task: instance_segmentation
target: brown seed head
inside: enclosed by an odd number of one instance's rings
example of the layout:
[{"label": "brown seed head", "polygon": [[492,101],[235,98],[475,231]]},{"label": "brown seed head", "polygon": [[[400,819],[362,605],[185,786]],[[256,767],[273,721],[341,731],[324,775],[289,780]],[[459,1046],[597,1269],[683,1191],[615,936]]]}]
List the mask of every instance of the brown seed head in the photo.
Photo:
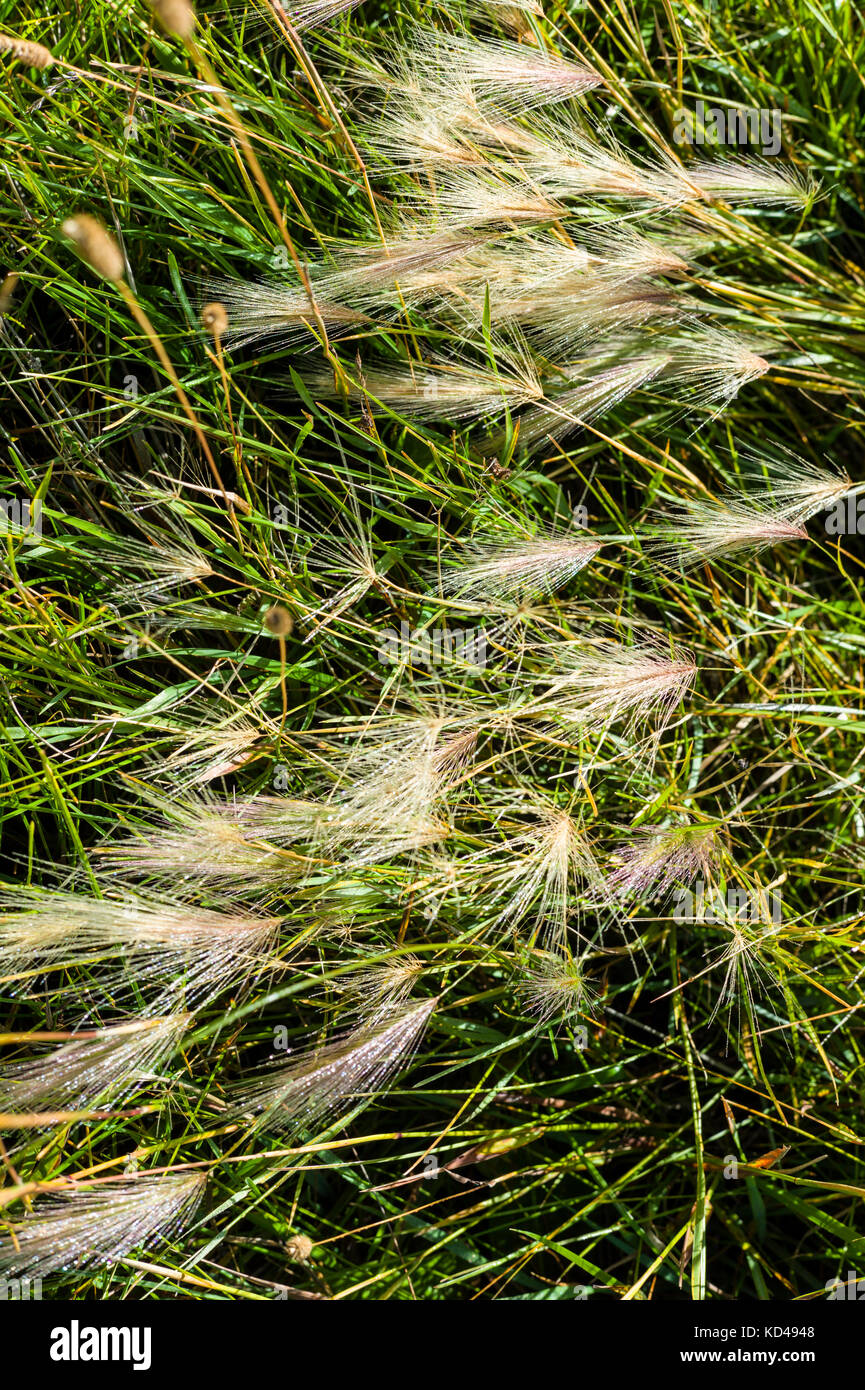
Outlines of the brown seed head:
[{"label": "brown seed head", "polygon": [[38,43],[23,40],[11,35],[0,34],[0,52],[9,52],[12,57],[33,68],[40,69],[46,69],[54,63],[54,56],[48,48]]},{"label": "brown seed head", "polygon": [[111,282],[123,281],[125,268],[123,256],[116,242],[99,220],[87,214],[78,214],[62,223],[62,231],[74,244],[78,253],[98,275]]},{"label": "brown seed head", "polygon": [[207,304],[202,308],[201,315],[202,325],[216,338],[223,338],[228,331],[229,323],[227,310],[221,302],[216,301]]},{"label": "brown seed head", "polygon": [[17,273],[11,272],[5,277],[0,285],[0,317],[6,315],[11,307],[14,291],[18,281],[19,277]]},{"label": "brown seed head", "polygon": [[178,37],[184,39],[191,37],[196,25],[196,19],[194,11],[188,0],[151,0],[152,7],[160,23],[165,31]]},{"label": "brown seed head", "polygon": [[314,1248],[314,1242],[307,1236],[300,1234],[292,1237],[286,1242],[285,1252],[289,1260],[295,1263],[304,1264],[308,1262]]},{"label": "brown seed head", "polygon": [[294,620],[292,615],[283,605],[275,604],[264,614],[263,623],[266,630],[274,636],[281,637],[291,636],[294,626]]}]

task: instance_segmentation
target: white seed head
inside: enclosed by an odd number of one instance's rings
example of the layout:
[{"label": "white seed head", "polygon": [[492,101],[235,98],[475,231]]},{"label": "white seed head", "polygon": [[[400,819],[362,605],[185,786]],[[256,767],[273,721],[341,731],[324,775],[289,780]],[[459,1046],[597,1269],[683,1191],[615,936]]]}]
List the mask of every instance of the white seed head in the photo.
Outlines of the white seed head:
[{"label": "white seed head", "polygon": [[532,798],[527,809],[530,819],[497,840],[455,862],[438,884],[432,884],[433,895],[481,891],[484,904],[491,911],[490,928],[500,930],[503,926],[528,927],[531,942],[540,937],[552,950],[563,951],[571,926],[579,932],[584,909],[604,895],[603,877],[591,844],[580,823],[568,811],[545,800]]},{"label": "white seed head", "polygon": [[[207,282],[208,294],[219,300],[227,318],[224,330],[220,335],[229,347],[241,347],[251,343],[267,341],[288,345],[308,336],[312,343],[311,328],[315,321],[308,294],[302,289],[279,283],[259,283],[236,280],[214,279]],[[338,334],[365,323],[365,316],[337,304],[331,304],[319,299],[316,292],[316,308],[329,333]]]},{"label": "white seed head", "polygon": [[693,187],[699,196],[710,200],[752,206],[780,205],[809,210],[819,192],[819,183],[810,172],[802,173],[789,165],[752,156],[729,156],[722,159],[696,161],[685,166],[682,175],[684,182]]},{"label": "white seed head", "polygon": [[444,571],[441,577],[441,589],[444,594],[466,599],[491,600],[554,591],[562,586],[591,561],[601,548],[601,542],[577,535],[552,535],[507,541],[491,538],[484,540],[473,539],[466,548],[466,558]]},{"label": "white seed head", "polygon": [[42,1056],[11,1063],[0,1068],[0,1109],[8,1114],[34,1115],[43,1112],[84,1110],[107,1100],[117,1101],[146,1082],[174,1052],[190,1021],[189,1014],[177,1014],[168,1017],[143,1019],[87,1031]]},{"label": "white seed head", "polygon": [[648,549],[655,562],[664,566],[677,566],[685,571],[697,565],[747,553],[752,556],[783,541],[808,540],[807,530],[798,522],[792,521],[769,500],[762,502],[757,498],[739,497],[729,493],[718,499],[701,497],[687,500],[670,520],[669,524],[648,540]]},{"label": "white seed head", "polygon": [[315,1133],[330,1125],[357,1102],[369,1102],[383,1090],[398,1069],[405,1067],[418,1044],[437,1000],[431,999],[396,1010],[334,1042],[313,1049],[290,1060],[265,1069],[240,1083],[234,1090],[237,1117],[255,1115],[254,1126],[281,1131]]},{"label": "white seed head", "polygon": [[126,1254],[178,1235],[193,1217],[204,1193],[205,1178],[200,1174],[142,1174],[133,1179],[85,1184],[69,1183],[62,1192],[51,1192],[36,1198],[32,1213],[14,1222],[7,1235],[0,1233],[0,1272],[33,1278],[112,1266]]},{"label": "white seed head", "polygon": [[453,33],[414,26],[408,38],[416,67],[431,82],[467,84],[478,100],[503,112],[522,113],[539,106],[572,99],[603,84],[601,76],[586,64],[578,64],[519,43],[489,38],[479,39],[464,31]]},{"label": "white seed head", "polygon": [[535,951],[528,959],[516,985],[516,995],[523,1010],[543,1025],[556,1021],[567,1022],[588,1011],[591,998],[581,964],[569,956],[553,952]]},{"label": "white seed head", "polygon": [[[555,655],[555,665],[546,690],[522,707],[533,719],[549,716],[586,730],[600,730],[623,721],[636,733],[648,725],[659,733],[668,723],[680,702],[691,689],[696,675],[696,667],[690,654],[654,637],[646,637],[625,645],[614,639],[579,639],[561,644]],[[518,703],[514,708],[516,715],[521,710]]]},{"label": "white seed head", "polygon": [[[441,420],[467,423],[501,412],[505,404],[512,410],[543,397],[543,389],[529,358],[514,355],[508,365],[497,371],[457,361],[446,361],[430,367],[398,364],[376,367],[363,373],[363,386],[352,386],[351,393],[356,399],[365,396],[391,410],[423,420]],[[331,375],[322,373],[307,379],[310,391],[323,397],[333,396],[338,392]]]},{"label": "white seed head", "polygon": [[279,919],[239,914],[226,914],[139,892],[116,892],[110,897],[95,898],[84,892],[7,888],[0,897],[0,973],[26,978],[40,972],[101,958],[100,983],[108,993],[126,994],[134,987],[156,993],[152,1013],[165,1013],[192,1000],[199,1002],[228,987],[237,987],[264,968],[277,939]]},{"label": "white seed head", "polygon": [[362,0],[297,0],[297,3],[283,3],[283,0],[268,0],[277,14],[285,16],[293,28],[300,31],[322,28],[344,13],[348,13],[360,4]]},{"label": "white seed head", "polygon": [[631,839],[615,847],[619,864],[610,877],[609,884],[612,890],[623,897],[645,901],[662,901],[676,883],[687,884],[699,877],[706,878],[710,876],[718,858],[720,846],[716,830],[713,826],[689,824],[658,829],[654,827],[642,828]]}]

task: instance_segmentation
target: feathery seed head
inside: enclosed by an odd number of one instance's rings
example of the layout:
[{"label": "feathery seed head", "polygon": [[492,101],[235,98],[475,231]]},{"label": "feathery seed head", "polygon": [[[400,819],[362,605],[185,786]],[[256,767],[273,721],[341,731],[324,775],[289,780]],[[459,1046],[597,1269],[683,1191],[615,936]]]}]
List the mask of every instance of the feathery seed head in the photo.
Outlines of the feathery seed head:
[{"label": "feathery seed head", "polygon": [[165,541],[153,539],[145,543],[126,536],[115,536],[111,550],[102,545],[93,549],[94,560],[102,563],[121,574],[140,573],[145,577],[115,584],[114,593],[119,602],[153,599],[178,586],[196,584],[212,576],[213,571],[209,558],[192,540],[182,536]]},{"label": "feathery seed head", "polygon": [[720,847],[715,826],[688,824],[661,829],[651,827],[641,829],[632,840],[617,847],[619,866],[610,877],[610,887],[619,895],[633,899],[662,900],[676,883],[687,884],[697,878],[709,878],[717,861]]},{"label": "feathery seed head", "polygon": [[605,226],[585,233],[582,238],[593,257],[593,269],[597,275],[610,278],[620,283],[629,279],[653,279],[657,277],[677,279],[687,275],[690,269],[690,261],[687,253],[693,254],[686,233],[680,233],[662,223],[654,234],[648,235],[628,224],[612,227]]},{"label": "feathery seed head", "polygon": [[769,361],[738,335],[713,325],[702,325],[693,329],[689,327],[669,336],[667,345],[669,354],[668,362],[660,374],[662,387],[671,394],[680,388],[686,393],[682,402],[684,409],[699,406],[715,406],[717,414],[730,403],[744,386],[764,375],[769,369]]},{"label": "feathery seed head", "polygon": [[261,720],[235,713],[217,724],[209,723],[211,716],[208,708],[189,702],[186,719],[170,722],[169,731],[180,740],[179,746],[165,758],[160,770],[160,777],[169,780],[173,789],[182,790],[203,786],[244,766],[262,756],[267,746],[261,742],[264,734]]},{"label": "feathery seed head", "polygon": [[280,919],[219,912],[130,890],[100,898],[62,890],[6,889],[0,895],[0,974],[52,970],[108,955],[110,968],[103,966],[105,991],[110,995],[137,989],[161,991],[152,1006],[153,1013],[166,1012],[182,1000],[199,1002],[227,988],[240,986],[265,965],[276,943]]},{"label": "feathery seed head", "polygon": [[331,801],[293,801],[286,798],[260,796],[251,801],[234,803],[234,810],[245,833],[251,838],[265,840],[276,846],[306,843],[311,855],[349,861],[357,866],[395,857],[441,841],[447,835],[447,825],[422,809],[440,794],[441,781],[431,786],[421,777],[407,785],[397,777],[378,780],[373,772],[367,778],[351,782]]},{"label": "feathery seed head", "polygon": [[565,369],[565,374],[574,384],[555,394],[549,390],[542,404],[521,417],[520,441],[531,450],[551,439],[561,439],[584,423],[588,423],[611,410],[636,391],[652,387],[674,398],[680,392],[680,410],[714,406],[718,414],[743,386],[769,369],[766,359],[755,354],[738,336],[715,327],[704,326],[654,335],[648,342],[630,335],[586,354],[581,360]]},{"label": "feathery seed head", "polygon": [[476,231],[431,233],[410,224],[396,227],[394,235],[387,235],[387,245],[383,248],[380,241],[343,247],[337,257],[334,271],[321,274],[316,283],[324,296],[355,304],[372,296],[377,307],[381,307],[382,294],[391,295],[396,284],[413,298],[416,288],[425,291],[438,280],[445,269],[457,263],[462,274],[462,263],[469,254],[488,240],[488,234]]},{"label": "feathery seed head", "polygon": [[477,881],[483,884],[484,897],[496,914],[491,925],[532,923],[531,939],[541,937],[552,950],[563,951],[571,925],[578,929],[588,897],[604,896],[603,878],[592,847],[579,822],[568,811],[544,799],[533,797],[528,808],[532,819],[497,845],[487,846],[446,868],[439,889],[446,893]]},{"label": "feathery seed head", "polygon": [[602,76],[586,65],[579,65],[518,43],[494,39],[478,39],[466,32],[453,33],[415,26],[410,41],[418,68],[444,84],[450,80],[467,83],[478,99],[502,111],[521,113],[538,106],[571,99],[603,84]]},{"label": "feathery seed head", "polygon": [[398,717],[367,729],[347,763],[347,780],[335,805],[334,828],[328,827],[342,849],[360,863],[372,855],[380,859],[389,837],[395,852],[441,841],[447,831],[439,817],[445,808],[448,789],[462,777],[473,756],[478,736],[477,715],[465,720],[444,717],[436,719]]},{"label": "feathery seed head", "polygon": [[778,205],[795,207],[808,211],[819,194],[820,184],[809,171],[803,174],[791,166],[752,156],[730,156],[723,159],[695,161],[682,169],[682,181],[693,188],[699,197],[711,200],[755,206]]},{"label": "feathery seed head", "polygon": [[601,729],[625,719],[634,731],[651,720],[657,734],[663,730],[680,702],[692,687],[696,673],[696,666],[690,654],[647,637],[626,646],[616,640],[580,639],[562,644],[557,656],[557,669],[544,693],[524,708],[534,716],[550,714],[586,729]]},{"label": "feathery seed head", "polygon": [[554,1021],[566,1022],[590,1010],[591,997],[580,962],[556,952],[535,951],[531,955],[517,984],[516,993],[522,1008],[543,1026]]},{"label": "feathery seed head", "polygon": [[528,595],[560,588],[593,559],[603,544],[590,539],[551,534],[507,542],[500,539],[474,540],[467,546],[468,560],[445,571],[441,577],[441,592],[455,597],[482,600]]},{"label": "feathery seed head", "polygon": [[754,555],[785,540],[808,540],[808,532],[800,523],[790,520],[769,501],[763,503],[728,493],[719,499],[693,498],[684,502],[675,518],[670,524],[648,540],[648,548],[656,563],[663,566],[676,566],[685,570],[700,564],[746,553]]},{"label": "feathery seed head", "polygon": [[[224,336],[231,346],[240,347],[260,340],[271,339],[277,342],[289,343],[310,334],[310,325],[314,320],[308,294],[303,290],[284,285],[220,279],[208,281],[208,291],[217,298],[227,315],[228,321]],[[324,302],[316,297],[316,306],[328,332],[341,332],[366,322],[365,317],[349,308]]]},{"label": "feathery seed head", "polygon": [[[765,485],[767,498],[776,512],[792,523],[801,525],[821,510],[831,507],[853,490],[854,485],[846,470],[838,467],[815,464],[788,451],[768,455],[764,452],[745,453],[744,457],[749,469],[748,481]],[[768,475],[768,482],[759,475],[765,471]]]},{"label": "feathery seed head", "polygon": [[16,1114],[83,1110],[101,1101],[117,1100],[138,1087],[174,1052],[191,1019],[189,1013],[138,1020],[83,1033],[44,1056],[15,1062],[0,1068],[0,1110]]},{"label": "feathery seed head", "polygon": [[353,1007],[367,1026],[386,1018],[409,1004],[411,994],[423,970],[422,962],[413,955],[399,955],[386,960],[370,964],[340,979],[339,988],[353,1003]]},{"label": "feathery seed head", "polygon": [[[610,353],[608,358],[596,353],[587,355],[583,362],[568,370],[567,375],[576,383],[555,394],[549,393],[543,403],[525,412],[520,418],[520,443],[531,452],[551,440],[559,440],[614,408],[634,392],[647,387],[659,379],[674,360],[668,349],[660,348],[654,352],[638,352],[629,358],[624,354]],[[492,450],[499,448],[499,439],[495,435],[488,443]]]},{"label": "feathery seed head", "polygon": [[737,921],[735,915],[721,926],[728,936],[726,945],[709,960],[708,969],[712,971],[726,966],[720,990],[709,1021],[713,1021],[721,1009],[726,1006],[729,1013],[737,1003],[737,1013],[741,1015],[740,991],[746,1002],[746,1012],[753,1016],[756,993],[764,993],[770,988],[779,984],[778,976],[771,963],[771,951],[777,935],[777,928],[767,928],[763,925]]},{"label": "feathery seed head", "polygon": [[559,112],[549,116],[533,115],[531,134],[523,143],[522,163],[527,174],[552,196],[564,198],[601,196],[627,202],[648,202],[662,209],[679,207],[689,197],[675,166],[659,160],[636,159],[607,131],[600,140],[582,119]]},{"label": "feathery seed head", "polygon": [[396,89],[389,94],[387,104],[378,116],[367,124],[364,131],[365,143],[373,153],[373,168],[382,173],[391,173],[394,167],[407,173],[466,168],[484,168],[489,162],[487,153],[478,137],[488,133],[486,123],[482,121],[480,132],[474,129],[480,118],[469,109],[467,98],[446,90],[430,91],[408,87]]},{"label": "feathery seed head", "polygon": [[180,880],[220,883],[240,889],[291,882],[303,876],[306,862],[251,838],[231,808],[190,800],[167,807],[164,824],[112,844],[103,851],[105,864],[111,872],[125,876],[150,876],[168,882]]},{"label": "feathery seed head", "polygon": [[[369,521],[362,516],[359,499],[352,490],[347,499],[348,515],[339,518],[337,532],[320,535],[313,545],[307,558],[307,566],[312,577],[321,579],[326,585],[334,590],[325,601],[308,615],[312,619],[325,617],[330,622],[358,603],[370,589],[384,584],[385,575],[378,572],[375,538]],[[318,629],[314,627],[304,640],[309,641]],[[332,374],[327,379],[329,389],[334,390]]]},{"label": "feathery seed head", "polygon": [[343,13],[348,13],[360,4],[362,0],[294,0],[294,3],[281,3],[281,0],[268,0],[273,9],[287,20],[293,28],[301,32],[310,29],[322,28]]},{"label": "feathery seed head", "polygon": [[608,278],[587,275],[582,284],[565,294],[554,285],[508,300],[499,310],[498,321],[512,319],[519,323],[532,343],[550,360],[557,361],[567,357],[589,341],[596,341],[606,335],[640,327],[660,319],[673,323],[693,308],[693,302],[667,288],[633,280],[618,286]]},{"label": "feathery seed head", "polygon": [[[501,411],[505,402],[512,409],[543,398],[543,390],[533,365],[528,359],[515,357],[498,372],[466,363],[444,361],[433,367],[411,367],[396,364],[374,369],[364,374],[363,387],[351,385],[351,394],[357,398],[366,394],[386,407],[423,420],[459,420],[467,423]],[[331,396],[337,393],[332,374],[323,372],[308,380],[311,391],[322,396]]]},{"label": "feathery seed head", "polygon": [[478,229],[485,225],[503,227],[554,222],[567,217],[567,207],[554,196],[548,196],[539,186],[519,177],[485,169],[447,171],[436,184],[435,201],[441,220],[450,227]]},{"label": "feathery seed head", "polygon": [[396,1071],[406,1065],[419,1042],[437,1000],[433,999],[398,1009],[368,1026],[363,1026],[336,1041],[310,1050],[285,1063],[266,1068],[235,1087],[237,1117],[255,1114],[254,1127],[313,1134],[329,1126],[357,1101],[370,1101],[385,1087]]},{"label": "feathery seed head", "polygon": [[12,1224],[8,1237],[0,1235],[0,1271],[29,1278],[108,1267],[138,1248],[146,1248],[180,1233],[193,1217],[203,1195],[206,1179],[201,1173],[163,1174],[141,1174],[133,1179],[85,1184],[70,1182],[64,1190],[37,1197],[33,1212]]}]

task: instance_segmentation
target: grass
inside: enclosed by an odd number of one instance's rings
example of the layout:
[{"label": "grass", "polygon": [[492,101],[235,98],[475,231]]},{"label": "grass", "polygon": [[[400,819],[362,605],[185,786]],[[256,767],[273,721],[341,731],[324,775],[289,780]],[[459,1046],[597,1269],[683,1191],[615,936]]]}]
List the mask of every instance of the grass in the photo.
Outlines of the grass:
[{"label": "grass", "polygon": [[[473,428],[354,398],[373,362],[415,364],[454,345],[454,330],[419,309],[333,337],[224,350],[199,322],[208,279],[286,275],[388,225],[392,199],[414,176],[384,177],[360,158],[362,120],[347,69],[414,17],[447,24],[443,10],[372,4],[304,39],[303,62],[254,4],[202,8],[195,53],[163,32],[143,4],[87,4],[55,14],[0,0],[0,29],[51,46],[57,62],[41,73],[2,55],[1,269],[18,277],[1,333],[3,496],[42,499],[42,537],[4,536],[2,818],[6,880],[103,894],[117,883],[105,847],[153,827],[155,796],[169,809],[203,781],[215,797],[305,796],[342,787],[348,743],[372,716],[396,708],[501,710],[514,690],[536,689],[550,645],[604,619],[622,637],[647,624],[694,652],[697,684],[641,763],[623,730],[488,733],[447,797],[456,821],[445,850],[336,863],[321,855],[300,875],[293,849],[271,883],[162,881],[218,908],[249,906],[281,918],[277,965],[204,1002],[175,1057],[122,1101],[87,1119],[28,1129],[2,1116],[2,1214],[20,1216],[37,1183],[196,1165],[208,1173],[207,1196],[191,1224],[163,1247],[46,1284],[46,1295],[100,1298],[568,1299],[810,1299],[862,1261],[862,1114],[863,608],[861,536],[830,536],[815,517],[807,543],[779,545],[750,560],[677,574],[651,568],[637,533],[676,500],[748,485],[748,455],[767,446],[862,473],[863,325],[861,118],[865,28],[857,8],[819,2],[552,5],[530,28],[560,53],[592,62],[610,89],[585,99],[631,149],[670,150],[676,109],[698,101],[783,110],[786,159],[822,185],[810,210],[699,205],[692,225],[709,242],[691,286],[720,324],[769,347],[770,370],[718,412],[645,390],[562,442],[526,455],[509,412]],[[562,1025],[538,1023],[520,1003],[530,929],[495,920],[488,877],[522,827],[526,792],[572,809],[606,867],[626,831],[688,817],[721,827],[721,886],[780,894],[782,922],[733,959],[725,998],[727,929],[644,906],[601,940],[591,908],[583,921],[594,1006]],[[348,1016],[344,984],[354,972],[412,955],[424,966],[416,993],[441,998],[412,1062],[365,1108],[310,1132],[274,1135],[226,1113],[235,1083],[272,1052],[332,1036]],[[461,541],[510,524],[559,527],[582,504],[604,550],[558,593],[509,614],[441,599],[429,577]],[[100,961],[3,981],[3,1061],[28,1056],[82,1020],[110,1022],[148,1003],[99,994]],[[78,261],[59,224],[80,210],[99,216],[123,243],[130,287],[175,368],[216,463],[217,480],[149,338],[122,295]],[[484,671],[379,661],[383,631],[483,626],[491,657]],[[200,577],[174,587],[154,580],[153,542],[197,557]],[[503,371],[496,323],[481,324],[473,362]],[[282,236],[234,121],[239,118],[285,223]],[[262,619],[277,604],[292,616],[291,632],[275,637]],[[322,535],[356,548],[348,564],[315,548]],[[470,864],[456,893],[440,890],[446,867]],[[337,381],[330,398],[306,382],[325,369]],[[496,458],[483,445],[493,427],[504,428]],[[361,578],[345,606],[326,597]]]}]

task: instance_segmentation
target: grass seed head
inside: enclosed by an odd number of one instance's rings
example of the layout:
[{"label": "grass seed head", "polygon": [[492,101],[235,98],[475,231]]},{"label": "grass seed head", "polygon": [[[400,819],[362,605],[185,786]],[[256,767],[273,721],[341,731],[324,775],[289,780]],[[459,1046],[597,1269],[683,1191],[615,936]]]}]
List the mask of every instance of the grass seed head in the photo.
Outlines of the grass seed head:
[{"label": "grass seed head", "polygon": [[190,1021],[189,1014],[177,1014],[166,1017],[150,1018],[97,1029],[63,1044],[44,1056],[17,1061],[0,1068],[0,1110],[17,1114],[86,1109],[101,1101],[117,1101],[143,1084],[173,1053]]},{"label": "grass seed head", "polygon": [[441,577],[442,592],[451,596],[485,601],[552,591],[560,588],[593,559],[601,548],[601,542],[584,537],[552,534],[507,542],[500,539],[474,540],[466,547],[467,559],[444,571]]},{"label": "grass seed head", "polygon": [[51,50],[39,43],[21,39],[16,36],[0,33],[0,53],[8,53],[15,59],[34,69],[44,70],[52,66],[55,60]]},{"label": "grass seed head", "polygon": [[685,825],[666,828],[641,828],[631,841],[618,846],[616,852],[619,864],[610,877],[610,887],[616,893],[626,898],[657,901],[663,899],[676,883],[688,884],[697,878],[709,879],[718,859],[720,844],[714,826]]},{"label": "grass seed head", "polygon": [[229,331],[229,317],[225,305],[218,301],[213,301],[204,305],[201,311],[201,320],[203,325],[214,338],[224,339]]},{"label": "grass seed head", "polygon": [[536,951],[531,954],[517,983],[516,994],[522,1009],[543,1025],[556,1021],[567,1022],[587,1011],[590,1004],[590,994],[581,965],[569,956],[553,952]]},{"label": "grass seed head", "polygon": [[194,10],[188,0],[150,0],[151,7],[165,32],[181,39],[191,39],[196,27],[196,18]]},{"label": "grass seed head", "polygon": [[369,1026],[362,1026],[339,1039],[301,1054],[289,1061],[265,1069],[240,1083],[234,1092],[237,1118],[254,1115],[253,1126],[282,1131],[316,1133],[329,1126],[357,1101],[369,1101],[381,1093],[397,1070],[406,1066],[419,1042],[437,1001],[433,999],[395,1009]]},{"label": "grass seed head", "polygon": [[86,1184],[70,1182],[65,1190],[37,1196],[31,1213],[10,1225],[9,1235],[0,1235],[0,1272],[32,1278],[97,1269],[113,1265],[125,1255],[137,1249],[144,1249],[179,1234],[192,1218],[203,1197],[205,1178],[201,1173],[142,1174],[127,1180]]},{"label": "grass seed head", "polygon": [[416,26],[409,39],[418,69],[444,82],[466,83],[480,100],[501,111],[523,113],[537,106],[568,100],[604,84],[601,76],[587,65],[556,57],[523,44],[491,38],[478,39],[465,32],[453,33]]},{"label": "grass seed head", "polygon": [[263,625],[272,636],[284,638],[290,636],[294,629],[294,619],[290,611],[281,604],[273,604],[263,616]]},{"label": "grass seed head", "polygon": [[116,241],[97,218],[85,213],[81,213],[63,221],[62,231],[73,243],[80,257],[100,276],[110,282],[116,283],[122,281],[125,275],[125,265],[123,255]]}]

